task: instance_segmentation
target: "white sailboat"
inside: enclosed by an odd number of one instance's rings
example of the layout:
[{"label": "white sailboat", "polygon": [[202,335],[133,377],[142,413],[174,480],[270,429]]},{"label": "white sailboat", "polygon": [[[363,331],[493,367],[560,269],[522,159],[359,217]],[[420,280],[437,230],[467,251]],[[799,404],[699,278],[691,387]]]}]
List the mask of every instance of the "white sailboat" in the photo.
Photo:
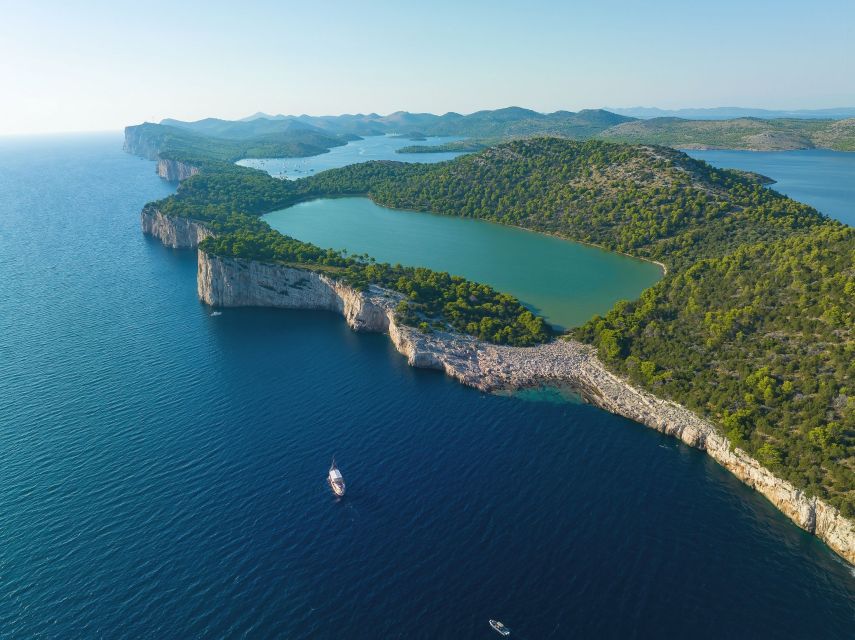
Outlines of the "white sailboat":
[{"label": "white sailboat", "polygon": [[345,483],[342,475],[335,462],[335,458],[333,458],[328,477],[328,481],[333,492],[336,496],[341,497],[345,495]]}]

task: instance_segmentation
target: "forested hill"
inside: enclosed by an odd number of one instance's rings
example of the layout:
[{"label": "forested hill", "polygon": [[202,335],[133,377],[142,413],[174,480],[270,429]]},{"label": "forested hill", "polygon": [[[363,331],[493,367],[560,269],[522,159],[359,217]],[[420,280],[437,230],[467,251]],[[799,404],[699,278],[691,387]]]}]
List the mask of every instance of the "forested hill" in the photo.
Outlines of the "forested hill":
[{"label": "forested hill", "polygon": [[541,138],[508,143],[446,163],[422,166],[399,163],[365,163],[325,172],[307,180],[301,188],[322,193],[369,193],[374,200],[392,207],[436,212],[484,219],[549,232],[677,266],[704,257],[726,253],[747,242],[786,236],[795,229],[829,222],[815,210],[764,187],[765,179],[754,174],[718,169],[667,147],[618,145],[595,141],[575,142],[553,138]]}]

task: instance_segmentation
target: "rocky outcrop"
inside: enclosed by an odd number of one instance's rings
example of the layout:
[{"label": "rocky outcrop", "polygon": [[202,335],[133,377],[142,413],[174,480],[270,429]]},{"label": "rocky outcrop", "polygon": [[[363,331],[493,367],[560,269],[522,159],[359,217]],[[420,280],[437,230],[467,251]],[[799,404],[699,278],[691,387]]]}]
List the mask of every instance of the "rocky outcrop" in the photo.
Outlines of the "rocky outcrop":
[{"label": "rocky outcrop", "polygon": [[143,233],[157,237],[164,245],[174,248],[196,248],[201,241],[213,234],[202,224],[186,218],[165,215],[151,205],[147,205],[141,212],[141,226]]},{"label": "rocky outcrop", "polygon": [[404,355],[411,366],[442,370],[462,383],[485,391],[520,388],[557,382],[573,387],[590,403],[682,440],[687,445],[703,450],[749,486],[760,492],[801,528],[818,536],[846,560],[855,563],[855,526],[836,509],[817,498],[810,497],[790,483],[777,477],[740,449],[732,449],[726,438],[717,432],[713,425],[678,404],[658,398],[633,386],[607,370],[590,347],[577,342],[560,340],[530,348],[511,347],[488,344],[471,337],[445,332],[424,333],[396,321],[394,309],[401,298],[399,294],[374,287],[365,292],[358,291],[324,274],[279,265],[212,256],[200,251],[198,263],[198,292],[201,300],[215,307],[253,306],[327,310],[342,314],[349,325],[356,330],[388,333],[398,351]]},{"label": "rocky outcrop", "polygon": [[171,182],[178,182],[188,178],[199,173],[199,169],[196,167],[177,160],[162,159],[158,159],[156,171],[160,177]]}]

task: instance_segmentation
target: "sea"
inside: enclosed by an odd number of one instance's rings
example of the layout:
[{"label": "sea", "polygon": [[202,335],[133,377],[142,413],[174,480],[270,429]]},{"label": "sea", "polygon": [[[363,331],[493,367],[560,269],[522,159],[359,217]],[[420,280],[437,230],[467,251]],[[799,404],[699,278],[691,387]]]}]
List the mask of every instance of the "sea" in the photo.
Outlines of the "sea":
[{"label": "sea", "polygon": [[[229,308],[216,315],[196,299],[194,252],[168,249],[139,231],[139,210],[175,188],[155,176],[153,163],[123,153],[121,133],[0,139],[0,639],[58,638],[495,638],[487,619],[499,619],[512,629],[512,638],[851,638],[855,633],[854,569],[703,454],[630,421],[586,405],[565,390],[541,389],[519,394],[485,394],[459,385],[438,372],[411,369],[383,335],[353,333],[337,315],[320,312]],[[336,501],[324,481],[334,455],[349,487],[344,499]]]},{"label": "sea", "polygon": [[810,150],[764,152],[731,150],[689,150],[685,152],[691,156],[721,168],[739,169],[757,172],[776,181],[770,187],[796,200],[809,204],[829,217],[839,220],[851,226],[855,225],[855,153],[828,150],[814,149]]}]

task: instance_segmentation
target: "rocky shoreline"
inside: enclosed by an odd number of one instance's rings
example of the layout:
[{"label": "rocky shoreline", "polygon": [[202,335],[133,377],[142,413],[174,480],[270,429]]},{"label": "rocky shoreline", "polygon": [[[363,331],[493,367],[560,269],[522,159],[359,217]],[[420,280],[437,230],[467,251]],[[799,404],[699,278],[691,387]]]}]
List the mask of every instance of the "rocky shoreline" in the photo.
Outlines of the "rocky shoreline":
[{"label": "rocky shoreline", "polygon": [[[714,426],[680,405],[651,395],[608,371],[590,346],[569,340],[557,340],[540,346],[523,348],[489,344],[465,335],[441,332],[424,333],[396,321],[394,310],[401,295],[374,286],[362,293],[322,273],[282,265],[213,256],[199,250],[197,289],[201,301],[215,307],[249,306],[325,310],[340,313],[354,330],[386,333],[411,366],[441,370],[463,384],[484,391],[522,388],[547,384],[565,384],[577,390],[589,403],[677,438],[688,445],[704,451],[746,484],[761,493],[798,526],[818,537],[843,558],[855,565],[855,524],[819,498],[810,497],[789,482],[779,478],[742,450],[733,448]],[[210,233],[196,222],[172,219],[155,210],[143,211],[143,231],[167,240],[169,246],[194,247]]]}]

